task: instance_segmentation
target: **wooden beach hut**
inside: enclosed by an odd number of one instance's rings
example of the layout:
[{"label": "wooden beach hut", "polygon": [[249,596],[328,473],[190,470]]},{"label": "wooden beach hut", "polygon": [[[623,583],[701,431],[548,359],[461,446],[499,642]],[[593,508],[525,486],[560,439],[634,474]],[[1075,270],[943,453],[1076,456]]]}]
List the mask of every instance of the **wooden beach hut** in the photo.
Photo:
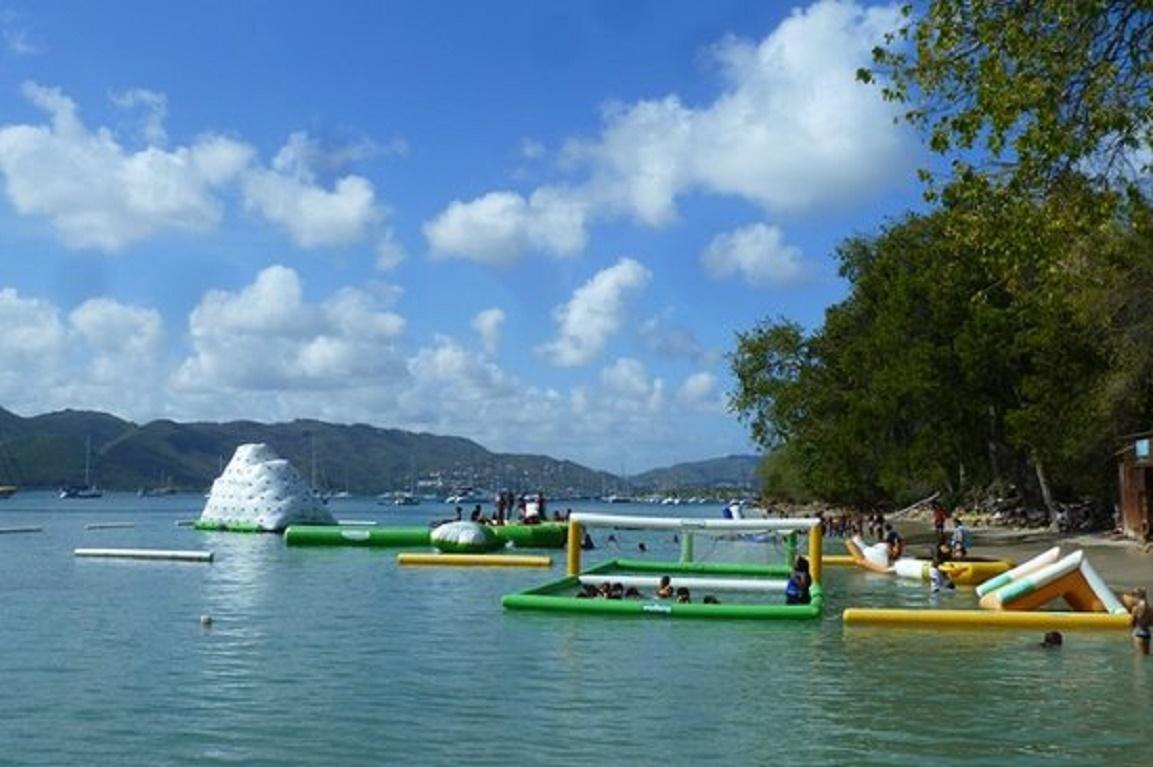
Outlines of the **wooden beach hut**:
[{"label": "wooden beach hut", "polygon": [[1153,431],[1128,436],[1118,452],[1121,526],[1126,535],[1141,541],[1151,541],[1153,534]]}]

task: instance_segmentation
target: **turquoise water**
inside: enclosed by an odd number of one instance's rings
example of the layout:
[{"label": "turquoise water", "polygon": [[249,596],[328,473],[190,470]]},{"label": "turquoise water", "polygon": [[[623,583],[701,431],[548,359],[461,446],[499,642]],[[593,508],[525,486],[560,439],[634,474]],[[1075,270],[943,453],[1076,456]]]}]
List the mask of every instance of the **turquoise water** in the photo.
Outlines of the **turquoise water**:
[{"label": "turquoise water", "polygon": [[[843,606],[931,605],[927,587],[840,568],[826,569],[827,618],[816,623],[682,622],[504,612],[499,596],[559,576],[564,553],[555,551],[553,571],[398,568],[389,550],[287,548],[278,536],[197,532],[174,524],[196,516],[204,499],[192,496],[157,498],[112,494],[102,499],[61,501],[48,494],[24,493],[0,502],[0,527],[43,525],[40,535],[0,535],[0,764],[488,765],[719,764],[841,765],[1133,765],[1153,757],[1148,727],[1153,699],[1153,660],[1135,657],[1126,635],[1069,632],[1062,650],[1041,651],[1037,632],[844,629],[839,618]],[[73,547],[211,548],[217,562],[197,564],[75,559]],[[338,517],[412,524],[445,515],[448,506],[387,507],[353,499],[333,503]],[[654,558],[675,558],[676,546],[662,534],[623,533],[619,546],[604,545],[594,554],[636,556],[636,541],[645,540]],[[697,544],[699,558],[757,560],[778,554],[770,544]],[[973,599],[965,593],[940,597],[945,606],[968,607]],[[133,522],[132,529],[85,530],[86,523]],[[717,509],[678,507],[677,515],[717,515]],[[661,508],[627,507],[627,513],[660,513]],[[215,617],[210,629],[199,625],[202,613]]]}]

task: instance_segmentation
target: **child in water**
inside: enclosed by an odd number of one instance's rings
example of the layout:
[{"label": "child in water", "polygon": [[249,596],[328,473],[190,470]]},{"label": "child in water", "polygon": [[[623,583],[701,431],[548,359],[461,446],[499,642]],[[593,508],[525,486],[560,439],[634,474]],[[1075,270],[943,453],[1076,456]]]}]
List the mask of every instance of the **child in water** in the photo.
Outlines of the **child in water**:
[{"label": "child in water", "polygon": [[671,580],[669,575],[663,575],[660,580],[656,593],[657,598],[666,599],[673,597],[674,591],[671,585]]},{"label": "child in water", "polygon": [[810,588],[812,584],[812,580],[807,559],[803,556],[798,556],[795,561],[793,572],[786,585],[786,604],[809,604],[811,600]]},{"label": "child in water", "polygon": [[941,559],[938,553],[934,558],[930,567],[929,577],[931,588],[931,592],[938,592],[942,590],[951,590],[955,589],[955,585],[948,576],[941,568]]}]

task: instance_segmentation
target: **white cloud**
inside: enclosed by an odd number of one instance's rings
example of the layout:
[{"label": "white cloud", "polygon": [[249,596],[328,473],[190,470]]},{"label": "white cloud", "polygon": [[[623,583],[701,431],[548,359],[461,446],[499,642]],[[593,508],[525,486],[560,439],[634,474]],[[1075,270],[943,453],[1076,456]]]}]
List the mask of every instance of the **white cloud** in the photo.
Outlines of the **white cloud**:
[{"label": "white cloud", "polygon": [[516,193],[504,191],[492,192],[470,202],[453,201],[438,217],[423,226],[433,257],[459,257],[497,264],[510,263],[526,250],[540,250],[563,256],[580,252],[586,244],[587,203],[561,188],[540,187],[527,199]]},{"label": "white cloud", "polygon": [[116,251],[156,233],[168,230],[199,232],[215,229],[222,215],[221,205],[214,195],[216,187],[235,176],[248,162],[252,152],[247,146],[223,137],[204,136],[190,146],[167,151],[151,146],[135,152],[126,151],[106,128],[90,132],[77,117],[75,104],[59,90],[28,83],[23,87],[26,98],[52,116],[50,125],[6,125],[0,128],[0,172],[5,176],[7,197],[19,214],[46,217],[69,247]]},{"label": "white cloud", "polygon": [[686,378],[679,389],[678,398],[684,403],[692,405],[704,403],[713,398],[717,383],[716,377],[712,374],[707,372],[697,372]]},{"label": "white cloud", "polygon": [[101,356],[111,359],[121,358],[125,361],[141,357],[154,358],[164,349],[164,337],[163,320],[155,309],[128,306],[107,298],[98,298],[86,301],[69,315],[70,323],[90,348],[97,351]]},{"label": "white cloud", "polygon": [[705,349],[696,336],[689,328],[671,323],[671,310],[666,310],[645,320],[638,329],[638,335],[648,349],[664,357],[673,358],[683,358],[699,363],[711,362],[717,357],[716,353]]},{"label": "white cloud", "polygon": [[403,245],[395,238],[395,234],[391,228],[386,228],[377,245],[376,252],[376,267],[384,272],[396,267],[405,259],[406,255]]},{"label": "white cloud", "polygon": [[331,190],[326,189],[317,182],[316,167],[333,164],[319,144],[300,131],[291,135],[274,159],[270,169],[253,169],[245,178],[243,187],[246,207],[286,230],[298,247],[311,248],[351,245],[366,238],[371,226],[383,217],[382,211],[377,207],[373,185],[365,177],[347,175],[336,180]]},{"label": "white cloud", "polygon": [[[563,150],[570,165],[587,169],[586,177],[568,186],[543,186],[527,197],[505,190],[454,203],[424,227],[433,253],[505,263],[532,249],[565,256],[584,246],[590,221],[623,213],[648,226],[665,226],[677,218],[677,198],[694,191],[744,198],[776,213],[806,210],[875,195],[877,189],[905,175],[911,160],[904,141],[906,129],[893,124],[894,107],[855,81],[856,68],[870,63],[872,49],[900,20],[895,6],[864,8],[856,3],[825,0],[795,12],[759,43],[727,38],[710,51],[723,73],[723,90],[712,103],[699,107],[687,105],[675,94],[628,104],[611,104],[604,109],[601,133],[594,139],[573,139]],[[533,235],[533,230],[557,231],[541,221],[542,204],[533,205],[537,194],[545,190],[578,214],[563,217],[568,236],[558,239]]]},{"label": "white cloud", "polygon": [[0,289],[0,327],[4,328],[0,336],[0,356],[5,362],[0,368],[0,394],[7,406],[16,406],[56,383],[55,369],[66,346],[66,330],[55,307],[45,302],[21,297],[14,289]]},{"label": "white cloud", "polygon": [[115,93],[111,96],[113,103],[122,108],[127,109],[141,108],[144,112],[142,135],[145,142],[150,145],[161,146],[165,145],[168,139],[164,124],[167,112],[167,97],[163,94],[144,89],[133,89],[122,93]]},{"label": "white cloud", "polygon": [[701,262],[706,271],[714,278],[722,279],[738,275],[750,284],[758,286],[772,285],[779,286],[795,282],[802,273],[799,249],[785,244],[781,231],[776,227],[759,223],[716,236],[701,255]]},{"label": "white cloud", "polygon": [[38,46],[29,41],[29,31],[23,20],[22,15],[7,9],[0,9],[0,39],[3,43],[4,52],[13,57],[21,57],[35,55],[41,52]]},{"label": "white cloud", "polygon": [[604,269],[575,291],[570,301],[554,310],[554,316],[560,326],[555,340],[538,347],[537,351],[556,366],[571,367],[587,364],[601,352],[610,336],[617,332],[624,320],[627,295],[645,286],[651,278],[651,272],[635,260],[625,258],[612,267]]},{"label": "white cloud", "polygon": [[377,299],[363,291],[346,287],[319,305],[305,302],[299,278],[293,270],[278,265],[263,270],[252,284],[237,293],[216,290],[207,294],[189,318],[193,353],[178,370],[174,384],[190,391],[218,389],[262,390],[335,389],[362,384],[393,371],[401,364],[394,344],[404,331],[405,321],[394,313],[383,310]]},{"label": "white cloud", "polygon": [[8,408],[22,412],[37,413],[68,407],[101,409],[129,416],[139,413],[155,414],[163,405],[164,328],[159,313],[149,308],[128,306],[106,298],[92,299],[80,305],[63,320],[59,308],[41,300],[24,298],[11,289],[0,290],[0,349],[5,365],[0,370],[0,397]]},{"label": "white cloud", "polygon": [[546,147],[541,142],[526,138],[521,141],[520,152],[521,156],[527,160],[537,160],[543,158],[546,153]]},{"label": "white cloud", "polygon": [[165,351],[165,328],[159,312],[150,308],[131,306],[106,298],[87,300],[69,314],[73,347],[81,349],[86,360],[86,373],[71,380],[66,386],[65,402],[84,407],[108,407],[115,412],[132,413],[155,411],[164,396],[160,386],[164,373]]},{"label": "white cloud", "polygon": [[483,348],[486,354],[490,356],[495,356],[499,348],[501,326],[505,319],[505,312],[498,308],[489,308],[478,313],[471,322],[471,326],[480,336]]},{"label": "white cloud", "polygon": [[618,358],[614,364],[603,369],[601,375],[602,381],[611,392],[637,398],[645,397],[651,392],[651,385],[643,364],[632,358]]},{"label": "white cloud", "polygon": [[664,384],[660,378],[650,379],[644,365],[637,360],[630,358],[619,358],[610,366],[601,370],[601,379],[605,389],[602,407],[619,414],[625,412],[641,410],[651,413],[660,412],[664,406]]}]

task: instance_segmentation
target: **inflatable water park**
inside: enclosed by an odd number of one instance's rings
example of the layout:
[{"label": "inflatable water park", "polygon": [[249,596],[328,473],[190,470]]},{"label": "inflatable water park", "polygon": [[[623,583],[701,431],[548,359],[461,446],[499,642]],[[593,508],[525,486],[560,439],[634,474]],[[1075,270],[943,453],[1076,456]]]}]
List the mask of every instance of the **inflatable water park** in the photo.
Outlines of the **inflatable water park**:
[{"label": "inflatable water park", "polygon": [[[241,445],[215,482],[195,527],[201,531],[279,533],[291,547],[354,547],[407,549],[396,557],[397,566],[421,568],[552,568],[553,557],[524,550],[565,550],[564,576],[503,596],[505,610],[577,615],[620,615],[704,619],[811,620],[822,617],[826,601],[824,565],[837,565],[912,582],[928,582],[936,576],[932,560],[907,556],[892,559],[886,542],[868,543],[858,534],[844,540],[848,555],[824,554],[821,518],[767,518],[747,513],[739,504],[726,507],[718,519],[574,512],[564,522],[544,521],[542,513],[532,514],[532,523],[494,524],[464,520],[437,520],[427,525],[379,525],[374,521],[340,523],[294,467],[266,444]],[[937,563],[951,587],[973,587],[978,606],[970,609],[847,607],[841,616],[846,625],[977,628],[1114,629],[1129,627],[1129,613],[1080,549],[1062,556],[1055,546],[1019,565],[1008,561],[966,557]],[[607,532],[610,541],[618,530],[670,533],[679,544],[679,557],[671,561],[623,555],[583,567],[583,557],[590,531]],[[764,552],[777,551],[779,562],[700,561],[698,545],[725,540],[761,546]],[[78,551],[77,556],[113,556],[117,553]],[[154,558],[172,558],[182,552],[157,552]],[[1063,600],[1068,610],[1046,609]],[[800,550],[800,540],[807,540],[806,557]],[[150,558],[136,551],[119,555]]]},{"label": "inflatable water park", "polygon": [[[1127,609],[1092,566],[1081,549],[1062,557],[1059,547],[1053,547],[1018,566],[1009,568],[980,582],[975,589],[981,610],[847,608],[842,617],[846,624],[905,626],[1000,627],[1042,629],[1127,629],[1131,622]],[[1057,600],[1063,600],[1071,610],[1058,611],[1040,609]]]}]

